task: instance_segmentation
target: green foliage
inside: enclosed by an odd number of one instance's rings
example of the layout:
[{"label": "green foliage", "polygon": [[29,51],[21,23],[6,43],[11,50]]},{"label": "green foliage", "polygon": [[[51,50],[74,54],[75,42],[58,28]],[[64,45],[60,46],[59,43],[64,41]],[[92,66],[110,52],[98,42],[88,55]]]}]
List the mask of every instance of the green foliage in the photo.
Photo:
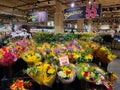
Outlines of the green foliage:
[{"label": "green foliage", "polygon": [[49,43],[54,42],[63,42],[70,41],[76,39],[88,40],[95,35],[83,34],[59,34],[61,33],[57,34],[49,33],[45,33],[41,32],[43,33],[39,32],[41,33],[36,33],[33,35],[33,39],[38,43],[42,43],[47,42]]}]

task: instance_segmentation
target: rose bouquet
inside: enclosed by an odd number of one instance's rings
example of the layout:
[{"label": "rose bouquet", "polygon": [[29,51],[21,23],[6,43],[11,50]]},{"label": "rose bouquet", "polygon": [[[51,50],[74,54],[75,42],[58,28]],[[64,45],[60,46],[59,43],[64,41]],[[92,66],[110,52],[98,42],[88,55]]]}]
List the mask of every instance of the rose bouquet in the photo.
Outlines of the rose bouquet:
[{"label": "rose bouquet", "polygon": [[57,74],[59,79],[62,83],[69,83],[73,82],[76,76],[76,72],[75,68],[69,65],[67,66],[60,66],[58,69],[58,70]]},{"label": "rose bouquet", "polygon": [[15,57],[14,56],[11,52],[8,52],[10,51],[6,49],[8,48],[2,47],[0,50],[0,65],[3,66],[10,66],[14,64]]}]

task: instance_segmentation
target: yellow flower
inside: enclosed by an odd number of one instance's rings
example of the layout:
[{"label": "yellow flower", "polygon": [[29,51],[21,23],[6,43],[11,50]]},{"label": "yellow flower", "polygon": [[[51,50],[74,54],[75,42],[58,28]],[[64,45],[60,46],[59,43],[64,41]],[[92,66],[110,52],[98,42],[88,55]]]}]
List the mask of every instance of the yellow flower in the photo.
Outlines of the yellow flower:
[{"label": "yellow flower", "polygon": [[38,50],[42,50],[42,47],[38,47],[37,46]]},{"label": "yellow flower", "polygon": [[116,55],[110,54],[108,54],[107,59],[109,59],[111,61],[116,58]]},{"label": "yellow flower", "polygon": [[54,74],[55,73],[55,69],[50,68],[50,70],[49,68],[47,72],[50,74]]},{"label": "yellow flower", "polygon": [[74,53],[74,59],[78,59],[80,56],[78,54]]},{"label": "yellow flower", "polygon": [[102,51],[106,51],[107,49],[107,48],[103,46],[99,49]]},{"label": "yellow flower", "polygon": [[50,56],[54,56],[56,55],[52,52],[50,52]]},{"label": "yellow flower", "polygon": [[90,54],[86,55],[85,58],[86,60],[91,59],[92,59],[92,55]]},{"label": "yellow flower", "polygon": [[83,49],[80,50],[81,53],[86,51]]},{"label": "yellow flower", "polygon": [[66,76],[70,78],[71,76],[72,78],[72,71],[71,73]]},{"label": "yellow flower", "polygon": [[83,76],[85,72],[83,71],[81,71],[81,75]]},{"label": "yellow flower", "polygon": [[87,75],[86,80],[89,80],[91,78],[88,76]]},{"label": "yellow flower", "polygon": [[50,44],[45,43],[44,46],[46,48],[50,48]]},{"label": "yellow flower", "polygon": [[33,39],[29,40],[33,43],[35,42]]}]

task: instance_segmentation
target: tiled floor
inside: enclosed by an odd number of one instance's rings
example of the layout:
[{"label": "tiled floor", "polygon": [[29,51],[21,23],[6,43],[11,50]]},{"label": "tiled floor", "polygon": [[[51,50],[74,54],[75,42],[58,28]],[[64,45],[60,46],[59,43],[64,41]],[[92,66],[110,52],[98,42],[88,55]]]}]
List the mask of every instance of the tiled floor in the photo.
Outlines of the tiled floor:
[{"label": "tiled floor", "polygon": [[112,50],[112,52],[116,54],[118,57],[117,59],[111,62],[108,66],[108,71],[109,71],[113,72],[117,74],[118,78],[117,82],[114,82],[115,89],[113,90],[120,90],[120,50]]}]

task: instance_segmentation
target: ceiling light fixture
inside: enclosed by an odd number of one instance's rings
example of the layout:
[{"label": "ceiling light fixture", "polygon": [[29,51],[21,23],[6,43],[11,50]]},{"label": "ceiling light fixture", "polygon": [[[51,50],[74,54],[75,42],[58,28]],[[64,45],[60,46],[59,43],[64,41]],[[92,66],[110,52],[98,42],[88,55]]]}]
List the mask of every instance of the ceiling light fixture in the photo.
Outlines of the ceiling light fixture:
[{"label": "ceiling light fixture", "polygon": [[93,2],[89,1],[89,5],[90,4]]},{"label": "ceiling light fixture", "polygon": [[71,4],[71,7],[74,7],[75,5],[75,3],[73,1]]}]

